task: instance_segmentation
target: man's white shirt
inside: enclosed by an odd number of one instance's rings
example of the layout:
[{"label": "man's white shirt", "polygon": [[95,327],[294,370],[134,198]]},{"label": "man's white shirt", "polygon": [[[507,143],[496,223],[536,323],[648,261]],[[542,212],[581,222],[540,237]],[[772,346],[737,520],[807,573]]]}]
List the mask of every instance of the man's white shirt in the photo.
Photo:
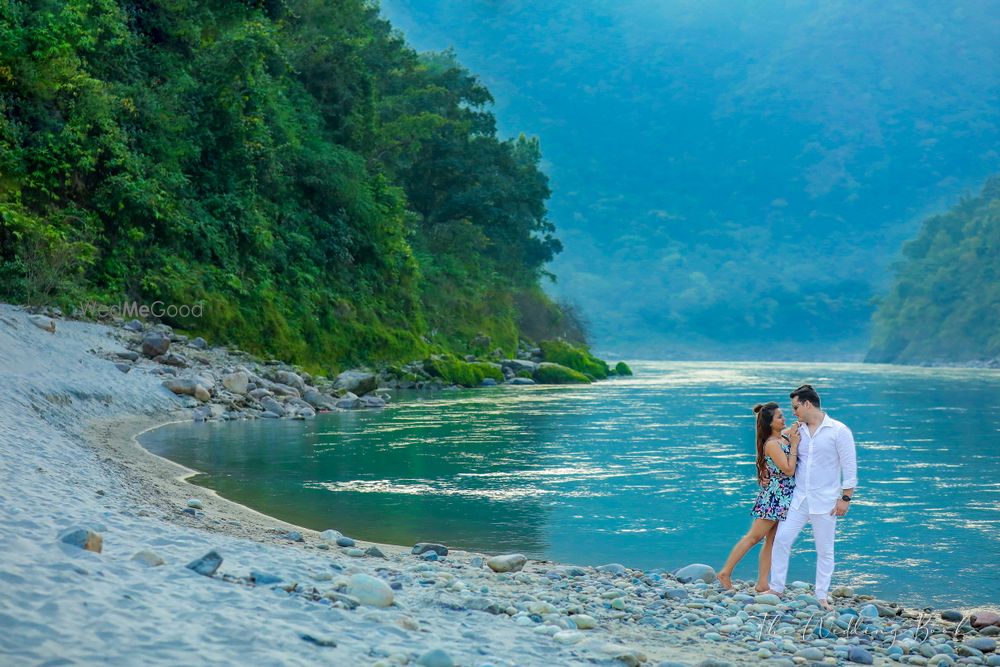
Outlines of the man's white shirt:
[{"label": "man's white shirt", "polygon": [[853,435],[848,427],[827,414],[818,428],[811,436],[807,425],[800,425],[801,440],[798,449],[798,460],[795,475],[795,486],[790,507],[812,514],[825,514],[833,510],[844,489],[851,489],[857,486],[857,470],[855,445]]}]

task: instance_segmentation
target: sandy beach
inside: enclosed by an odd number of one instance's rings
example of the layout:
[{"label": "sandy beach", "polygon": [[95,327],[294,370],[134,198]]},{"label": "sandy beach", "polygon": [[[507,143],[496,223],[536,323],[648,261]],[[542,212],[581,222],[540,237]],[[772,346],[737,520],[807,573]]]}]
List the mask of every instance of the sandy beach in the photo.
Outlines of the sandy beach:
[{"label": "sandy beach", "polygon": [[[596,568],[529,560],[520,571],[495,572],[486,561],[494,555],[451,550],[443,557],[411,554],[412,545],[374,544],[352,534],[357,544],[339,547],[333,536],[286,524],[184,481],[194,472],[142,449],[135,435],[171,421],[192,420],[194,398],[176,396],[165,388],[156,361],[139,359],[124,373],[115,360],[137,336],[119,327],[56,318],[54,334],[21,308],[0,304],[0,476],[0,661],[5,665],[78,664],[164,664],[503,665],[846,664],[1000,664],[995,652],[1000,620],[989,615],[916,611],[841,588],[834,613],[820,614],[807,584],[800,584],[783,600],[720,590],[717,583],[672,574],[629,569],[627,563]],[[101,535],[99,554],[62,541],[59,537],[75,527]],[[204,353],[210,368],[239,362],[217,347]],[[217,567],[212,558],[188,568],[214,550],[222,560]]]}]

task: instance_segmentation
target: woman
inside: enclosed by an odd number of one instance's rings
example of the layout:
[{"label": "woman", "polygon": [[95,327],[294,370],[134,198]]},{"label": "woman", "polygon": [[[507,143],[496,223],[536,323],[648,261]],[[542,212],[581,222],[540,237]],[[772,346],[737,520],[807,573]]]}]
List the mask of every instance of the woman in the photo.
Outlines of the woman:
[{"label": "woman", "polygon": [[794,475],[800,438],[798,428],[793,426],[788,437],[781,435],[786,423],[777,402],[756,405],[753,410],[756,415],[756,456],[757,478],[761,488],[751,513],[754,520],[748,532],[733,547],[726,562],[717,576],[724,589],[732,589],[732,570],[749,550],[763,539],[765,543],[760,552],[756,588],[757,593],[769,592],[768,578],[770,569],[773,542],[778,522],[786,518],[794,486]]}]

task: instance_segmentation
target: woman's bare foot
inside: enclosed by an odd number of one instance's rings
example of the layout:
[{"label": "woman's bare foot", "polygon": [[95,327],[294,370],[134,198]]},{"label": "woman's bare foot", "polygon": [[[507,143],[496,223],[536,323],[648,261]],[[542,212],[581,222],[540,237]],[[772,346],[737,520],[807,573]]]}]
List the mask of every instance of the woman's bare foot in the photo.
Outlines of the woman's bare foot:
[{"label": "woman's bare foot", "polygon": [[829,611],[834,611],[834,607],[831,605],[827,599],[820,599],[818,600],[820,608]]},{"label": "woman's bare foot", "polygon": [[759,595],[767,594],[774,595],[779,597],[783,597],[783,594],[770,588],[767,588],[763,590],[757,589],[755,586],[755,591]]},{"label": "woman's bare foot", "polygon": [[717,578],[721,584],[724,590],[732,590],[732,584],[731,575],[723,572],[717,573]]}]

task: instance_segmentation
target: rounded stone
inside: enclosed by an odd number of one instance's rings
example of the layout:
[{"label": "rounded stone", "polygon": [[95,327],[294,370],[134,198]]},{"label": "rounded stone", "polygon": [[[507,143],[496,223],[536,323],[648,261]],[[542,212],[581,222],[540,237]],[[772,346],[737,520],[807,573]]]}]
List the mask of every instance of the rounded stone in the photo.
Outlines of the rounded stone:
[{"label": "rounded stone", "polygon": [[365,574],[356,574],[352,576],[346,593],[356,598],[364,605],[379,607],[387,607],[393,604],[393,590],[384,580]]},{"label": "rounded stone", "polygon": [[707,583],[711,583],[716,580],[716,572],[711,566],[699,563],[695,563],[680,568],[675,574],[676,579],[683,583],[699,580]]},{"label": "rounded stone", "polygon": [[435,648],[425,652],[417,659],[416,664],[426,667],[454,667],[454,662],[449,654],[445,651],[439,648]]},{"label": "rounded stone", "polygon": [[527,560],[525,556],[521,554],[508,554],[491,557],[487,562],[487,566],[495,572],[517,572],[521,570],[525,564]]}]

